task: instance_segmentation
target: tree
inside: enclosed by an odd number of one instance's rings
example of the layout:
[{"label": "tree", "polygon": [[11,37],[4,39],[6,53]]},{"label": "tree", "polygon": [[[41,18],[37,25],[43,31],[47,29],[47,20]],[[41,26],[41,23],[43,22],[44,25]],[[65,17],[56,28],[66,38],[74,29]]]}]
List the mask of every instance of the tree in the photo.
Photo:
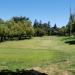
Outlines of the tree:
[{"label": "tree", "polygon": [[48,35],[51,35],[51,28],[50,21],[48,21]]},{"label": "tree", "polygon": [[36,28],[37,28],[39,23],[37,23],[39,22],[35,19],[33,27]]},{"label": "tree", "polygon": [[4,41],[4,35],[5,37],[8,32],[8,30],[6,26],[4,21],[1,19],[0,20],[0,40],[1,42]]},{"label": "tree", "polygon": [[56,30],[57,30],[57,25],[55,24],[53,28]]},{"label": "tree", "polygon": [[59,29],[59,35],[64,36],[66,35],[66,28],[67,27],[63,26]]},{"label": "tree", "polygon": [[[15,24],[15,28],[17,29],[15,29],[17,33],[16,35],[20,38],[18,39],[21,39],[21,37],[25,37],[23,36],[31,38],[33,35],[33,31],[34,33],[33,28],[31,24],[31,21],[27,18],[20,16],[22,17],[15,17],[11,20],[13,20]],[[14,21],[14,19],[15,19],[15,20]]]},{"label": "tree", "polygon": [[72,34],[73,32],[74,34],[75,30],[75,23],[74,25],[75,21],[75,14],[71,14],[69,20],[69,21],[66,27],[67,27],[67,31],[70,37]]},{"label": "tree", "polygon": [[55,23],[54,27],[52,27],[52,35],[58,35],[59,33],[59,29]]},{"label": "tree", "polygon": [[28,19],[30,18],[22,17],[23,16],[19,17],[14,17],[8,21],[4,22],[1,18],[0,21],[0,41],[8,40],[15,39],[19,39],[19,40],[23,38],[25,39],[26,38],[31,38],[33,36],[34,32],[34,30],[32,26],[32,22]]},{"label": "tree", "polygon": [[51,30],[50,26],[50,22],[46,23],[42,23],[41,19],[39,23],[36,19],[34,22],[34,25],[33,25],[35,33],[34,36],[42,36],[47,35],[51,35],[51,31],[50,28]]}]

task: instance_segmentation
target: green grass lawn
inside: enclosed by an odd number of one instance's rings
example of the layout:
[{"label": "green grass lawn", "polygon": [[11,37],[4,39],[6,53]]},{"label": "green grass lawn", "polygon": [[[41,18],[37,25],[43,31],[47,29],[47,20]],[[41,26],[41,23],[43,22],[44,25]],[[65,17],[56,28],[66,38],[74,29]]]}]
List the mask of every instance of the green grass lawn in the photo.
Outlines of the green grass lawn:
[{"label": "green grass lawn", "polygon": [[64,42],[67,40],[65,38],[67,37],[63,37],[51,36],[49,37],[45,36],[43,37],[36,37],[29,40],[13,41],[8,41],[0,43],[0,69],[11,69],[13,70],[18,68],[23,69],[28,68],[39,67],[46,68],[51,65],[58,65],[60,68],[68,70],[74,70],[75,68],[75,45],[73,44],[74,45],[70,45]]}]

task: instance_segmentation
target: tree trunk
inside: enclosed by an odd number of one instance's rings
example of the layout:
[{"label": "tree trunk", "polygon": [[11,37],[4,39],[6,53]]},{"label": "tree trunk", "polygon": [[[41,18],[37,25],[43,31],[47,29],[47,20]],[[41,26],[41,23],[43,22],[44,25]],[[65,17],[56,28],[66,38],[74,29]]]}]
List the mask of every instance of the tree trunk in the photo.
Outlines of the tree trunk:
[{"label": "tree trunk", "polygon": [[1,36],[1,40],[0,41],[3,42],[3,36]]}]

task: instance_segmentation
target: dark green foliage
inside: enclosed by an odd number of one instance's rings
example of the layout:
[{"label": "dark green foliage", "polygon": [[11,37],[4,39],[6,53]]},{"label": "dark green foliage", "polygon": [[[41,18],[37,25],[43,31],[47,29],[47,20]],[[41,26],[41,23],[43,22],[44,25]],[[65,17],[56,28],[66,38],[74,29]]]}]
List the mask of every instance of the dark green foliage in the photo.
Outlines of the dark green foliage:
[{"label": "dark green foliage", "polygon": [[[51,28],[50,22],[46,23],[42,23],[42,21],[38,22],[36,19],[34,22],[33,28],[34,26],[34,36],[45,36],[43,35],[47,36],[54,35],[65,36],[67,34],[65,33],[69,33],[67,31],[67,27],[64,26],[60,28],[59,27],[58,28],[56,24],[52,27]],[[68,29],[69,29],[69,28],[68,27]]]},{"label": "dark green foliage", "polygon": [[55,23],[54,27],[52,27],[52,33],[50,34],[54,35],[58,35],[59,31],[59,29]]},{"label": "dark green foliage", "polygon": [[59,29],[59,35],[66,36],[66,28],[67,27],[63,26]]},{"label": "dark green foliage", "polygon": [[68,36],[73,35],[75,34],[75,14],[71,14],[69,20],[69,21],[66,27],[66,33],[67,33],[70,35]]},{"label": "dark green foliage", "polygon": [[39,23],[36,19],[34,22],[33,28],[34,26],[34,32],[35,30],[34,36],[39,36],[50,35],[50,30],[51,32],[50,26],[50,22],[46,23],[42,23],[41,19]]}]

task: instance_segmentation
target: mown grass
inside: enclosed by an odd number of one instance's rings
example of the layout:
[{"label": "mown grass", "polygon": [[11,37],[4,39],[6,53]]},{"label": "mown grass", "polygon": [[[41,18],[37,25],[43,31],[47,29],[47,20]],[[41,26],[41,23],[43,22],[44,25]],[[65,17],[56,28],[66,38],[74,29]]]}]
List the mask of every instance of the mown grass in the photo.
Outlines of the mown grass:
[{"label": "mown grass", "polygon": [[69,70],[74,70],[75,68],[75,45],[73,44],[74,45],[70,45],[66,43],[65,44],[66,37],[61,37],[53,36],[47,37],[49,36],[45,36],[43,37],[37,37],[29,40],[13,41],[8,41],[0,43],[0,69],[11,69],[13,70],[19,68],[21,69],[37,67],[37,66],[39,67],[43,67],[45,68],[52,64],[58,64],[61,68]]}]

